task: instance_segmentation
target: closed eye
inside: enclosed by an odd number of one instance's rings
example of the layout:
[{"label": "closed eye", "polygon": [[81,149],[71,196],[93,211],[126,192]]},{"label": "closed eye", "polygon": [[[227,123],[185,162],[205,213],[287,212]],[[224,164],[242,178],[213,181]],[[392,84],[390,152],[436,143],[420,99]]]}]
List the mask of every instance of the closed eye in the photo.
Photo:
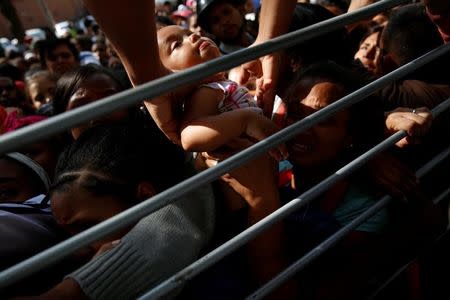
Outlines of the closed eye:
[{"label": "closed eye", "polygon": [[171,52],[172,52],[176,49],[181,46],[182,42],[180,41],[175,41],[173,42],[172,43],[170,48]]}]

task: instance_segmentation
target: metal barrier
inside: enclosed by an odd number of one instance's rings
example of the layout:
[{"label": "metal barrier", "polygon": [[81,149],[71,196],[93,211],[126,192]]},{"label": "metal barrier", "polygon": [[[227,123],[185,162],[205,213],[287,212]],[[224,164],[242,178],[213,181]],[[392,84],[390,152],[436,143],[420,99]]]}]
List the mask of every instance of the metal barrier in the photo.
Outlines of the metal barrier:
[{"label": "metal barrier", "polygon": [[[353,230],[363,223],[383,208],[387,206],[394,199],[390,196],[386,195],[379,200],[378,202],[352,221],[313,249],[274,278],[246,299],[261,299],[290,278],[310,264],[333,246],[335,245]],[[416,176],[420,179],[436,166],[450,155],[450,146],[416,172]],[[445,195],[445,191],[444,193],[440,196]]]},{"label": "metal barrier", "polygon": [[[198,260],[165,281],[139,299],[156,299],[179,287],[187,281],[191,279],[221,259],[249,241],[278,221],[292,213],[313,200],[319,195],[341,179],[349,175],[364,164],[369,160],[392,146],[407,135],[405,131],[399,131],[357,158],[328,177],[298,197],[294,199],[266,217]],[[432,110],[434,116],[436,116],[450,106],[450,98]],[[424,171],[429,171],[431,165],[427,165],[417,173],[422,177]],[[438,161],[441,161],[443,155],[448,155],[450,148],[447,151],[437,157]],[[384,198],[374,206],[378,207],[380,202],[391,201]]]},{"label": "metal barrier", "polygon": [[[79,249],[101,238],[133,223],[162,207],[177,200],[178,197],[218,178],[222,175],[248,161],[255,156],[264,152],[322,121],[334,113],[358,102],[387,84],[402,77],[450,51],[450,45],[446,44],[401,67],[319,111],[222,162],[218,166],[205,171],[95,226],[0,273],[0,288],[7,286],[45,267],[55,263]],[[168,76],[79,108],[0,137],[0,153],[5,153],[25,144],[65,130],[94,118],[137,103],[143,99],[151,98],[180,86],[196,82],[208,76],[231,68],[253,59],[297,44],[322,34],[409,1],[405,0],[385,0],[357,11],[322,22],[309,27],[274,39],[264,44],[240,51],[179,73]],[[142,298],[148,299],[160,296],[178,286],[248,241],[266,229],[271,225],[309,201],[327,189],[332,183],[363,165],[369,159],[405,136],[402,132],[392,136],[335,173],[313,188],[254,225],[163,283]],[[449,106],[449,99],[445,105]]]}]

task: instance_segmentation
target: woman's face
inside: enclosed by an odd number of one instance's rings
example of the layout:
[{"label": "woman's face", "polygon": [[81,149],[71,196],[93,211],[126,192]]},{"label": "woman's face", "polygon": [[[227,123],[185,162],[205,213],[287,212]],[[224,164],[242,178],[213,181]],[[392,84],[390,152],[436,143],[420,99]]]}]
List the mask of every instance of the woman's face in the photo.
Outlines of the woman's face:
[{"label": "woman's face", "polygon": [[[74,235],[83,231],[125,210],[129,207],[125,201],[120,199],[114,191],[117,184],[107,177],[101,174],[95,172],[83,170],[79,172],[73,172],[62,174],[58,179],[51,195],[51,205],[53,214],[58,224],[71,234]],[[103,244],[119,239],[127,232],[121,231],[105,238],[90,245],[90,254],[95,254]]]},{"label": "woman's face", "polygon": [[370,35],[364,39],[354,57],[354,60],[359,59],[366,69],[372,73],[377,73],[379,68],[380,62],[380,48],[378,44],[380,32],[375,32]]},{"label": "woman's face", "polygon": [[5,202],[21,203],[43,192],[39,190],[37,183],[32,181],[37,179],[31,177],[24,167],[21,166],[17,163],[8,159],[2,158],[4,159],[0,159],[0,203]]},{"label": "woman's face", "polygon": [[[287,143],[289,154],[289,159],[293,164],[304,167],[311,167],[320,166],[330,162],[338,157],[339,153],[349,144],[349,137],[347,128],[349,116],[348,111],[341,111],[316,125],[308,130],[301,133]],[[305,91],[304,95],[300,95],[297,100],[288,103],[287,125],[290,125],[329,105],[340,98],[344,95],[344,90],[339,86],[330,82],[322,82],[308,83],[302,80],[300,83],[300,90]]]},{"label": "woman's face", "polygon": [[76,68],[80,64],[76,58],[70,50],[66,45],[59,45],[52,51],[47,55],[46,60],[46,64],[49,71],[53,74],[60,76],[66,72]]},{"label": "woman's face", "polygon": [[55,88],[56,88],[56,82],[48,77],[39,77],[34,80],[28,85],[28,89],[29,95],[35,109],[39,109],[42,105],[47,103],[53,100]]},{"label": "woman's face", "polygon": [[[105,74],[101,73],[98,73],[93,75],[82,83],[78,89],[74,93],[69,100],[66,110],[68,111],[76,108],[96,101],[119,92],[120,89],[112,78]],[[88,128],[101,124],[106,124],[119,122],[128,118],[128,110],[121,110],[95,120],[93,120],[88,123],[82,124],[70,130],[74,139],[77,139],[81,134],[84,131]]]}]

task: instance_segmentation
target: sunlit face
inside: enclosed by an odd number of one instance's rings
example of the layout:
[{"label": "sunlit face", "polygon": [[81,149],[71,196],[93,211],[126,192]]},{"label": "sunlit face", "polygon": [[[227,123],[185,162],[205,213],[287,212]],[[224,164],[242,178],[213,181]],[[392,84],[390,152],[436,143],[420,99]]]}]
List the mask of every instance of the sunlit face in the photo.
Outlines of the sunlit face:
[{"label": "sunlit face", "polygon": [[211,60],[220,56],[220,52],[216,44],[208,38],[200,36],[198,33],[193,33],[188,30],[178,26],[168,26],[158,30],[158,43],[161,61],[165,67],[173,71],[180,71],[188,68]]},{"label": "sunlit face", "polygon": [[243,29],[244,23],[243,17],[238,9],[234,6],[229,3],[224,2],[220,2],[220,3],[213,5],[208,12],[207,18],[207,22],[209,26],[210,32],[215,36],[221,41],[233,41],[237,39],[241,34]]},{"label": "sunlit face", "polygon": [[[121,199],[117,196],[117,186],[122,184],[116,183],[104,175],[86,170],[78,172],[74,172],[62,174],[58,179],[54,190],[51,194],[51,205],[53,214],[58,224],[62,226],[66,231],[73,235],[81,232],[125,210],[130,206],[125,200]],[[119,239],[127,232],[122,231],[104,238],[90,245],[90,254],[96,253],[103,244]]]},{"label": "sunlit face", "polygon": [[46,64],[49,71],[53,74],[60,76],[66,72],[71,70],[75,68],[79,65],[78,61],[70,50],[66,45],[59,45],[48,54],[46,58]]},{"label": "sunlit face", "polygon": [[5,202],[21,203],[43,192],[39,187],[39,184],[34,181],[38,179],[29,174],[24,167],[15,162],[5,158],[1,158],[0,161],[0,203]]},{"label": "sunlit face", "polygon": [[[337,158],[341,151],[349,144],[348,125],[349,115],[347,111],[340,111],[324,121],[301,133],[288,142],[289,158],[293,164],[304,167],[312,167],[324,165]],[[340,86],[326,81],[313,83],[303,81],[299,83],[301,91],[298,100],[288,103],[287,125],[292,124],[327,106],[340,98],[344,95],[344,91]]]},{"label": "sunlit face", "polygon": [[[70,98],[66,110],[68,111],[76,108],[96,101],[119,92],[119,88],[112,78],[105,74],[98,73],[93,75],[82,83]],[[120,111],[116,111],[111,114],[92,121],[88,123],[82,124],[77,127],[72,129],[71,132],[74,139],[77,139],[82,132],[91,127],[101,124],[116,123],[124,120],[128,117],[128,113],[125,109]]]},{"label": "sunlit face", "polygon": [[355,59],[359,59],[366,69],[375,74],[379,67],[381,55],[380,57],[380,48],[378,44],[380,32],[375,32],[370,35],[366,38],[364,40],[361,44],[357,52],[354,57]]},{"label": "sunlit face", "polygon": [[39,109],[42,105],[47,103],[53,100],[55,88],[56,88],[56,82],[53,80],[45,76],[40,76],[28,84],[28,90],[29,96],[32,102],[35,109]]}]

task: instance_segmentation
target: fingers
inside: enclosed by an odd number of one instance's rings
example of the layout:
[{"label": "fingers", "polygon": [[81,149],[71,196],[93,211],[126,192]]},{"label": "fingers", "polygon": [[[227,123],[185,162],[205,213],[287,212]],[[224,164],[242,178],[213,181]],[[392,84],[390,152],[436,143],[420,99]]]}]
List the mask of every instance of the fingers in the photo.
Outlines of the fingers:
[{"label": "fingers", "polygon": [[109,243],[103,244],[94,256],[95,257],[96,257],[110,250],[116,246],[120,243],[120,239],[116,240],[115,240]]},{"label": "fingers", "polygon": [[418,137],[424,136],[429,130],[432,124],[432,115],[429,109],[425,107],[421,107],[416,109],[404,108],[398,108],[392,112],[388,113],[386,120],[386,125],[387,129],[391,132],[401,131],[402,130],[406,131],[409,136],[396,143],[397,147],[404,147],[410,144],[415,144],[419,142]]},{"label": "fingers", "polygon": [[236,82],[241,85],[245,85],[248,81],[251,76],[260,77],[262,76],[262,70],[261,63],[259,60],[255,60],[246,63],[242,65],[231,70],[228,77],[231,80]]},{"label": "fingers", "polygon": [[241,66],[234,68],[229,72],[228,77],[231,80],[241,85],[245,85],[248,81],[250,77],[250,73],[245,69]]}]

